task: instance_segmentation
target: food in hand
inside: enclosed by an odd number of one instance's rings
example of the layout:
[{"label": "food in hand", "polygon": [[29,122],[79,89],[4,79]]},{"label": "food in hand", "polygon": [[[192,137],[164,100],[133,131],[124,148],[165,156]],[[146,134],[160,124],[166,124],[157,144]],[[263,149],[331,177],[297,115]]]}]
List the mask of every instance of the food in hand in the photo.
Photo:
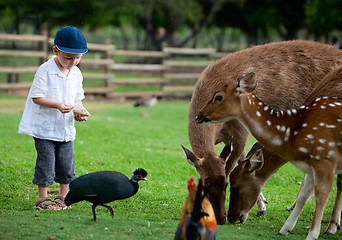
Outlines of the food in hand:
[{"label": "food in hand", "polygon": [[91,116],[91,114],[84,108],[79,109],[78,107],[78,109],[74,108],[73,110],[74,114],[77,114],[83,116]]}]

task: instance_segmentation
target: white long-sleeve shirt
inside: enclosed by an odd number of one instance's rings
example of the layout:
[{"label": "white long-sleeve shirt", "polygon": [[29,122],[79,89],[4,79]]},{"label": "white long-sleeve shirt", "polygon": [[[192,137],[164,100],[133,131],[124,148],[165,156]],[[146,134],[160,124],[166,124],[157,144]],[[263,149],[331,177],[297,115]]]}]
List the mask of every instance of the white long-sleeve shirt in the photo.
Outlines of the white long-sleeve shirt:
[{"label": "white long-sleeve shirt", "polygon": [[76,136],[76,130],[74,124],[74,115],[72,111],[63,115],[58,109],[45,107],[38,105],[33,102],[32,98],[44,97],[58,102],[62,102],[74,106],[75,102],[84,99],[83,81],[83,77],[78,67],[74,66],[70,71],[67,77],[60,71],[54,60],[54,56],[39,67],[36,73],[31,87],[28,96],[25,107],[19,127],[18,133],[23,133],[38,138],[59,141],[73,141]]}]

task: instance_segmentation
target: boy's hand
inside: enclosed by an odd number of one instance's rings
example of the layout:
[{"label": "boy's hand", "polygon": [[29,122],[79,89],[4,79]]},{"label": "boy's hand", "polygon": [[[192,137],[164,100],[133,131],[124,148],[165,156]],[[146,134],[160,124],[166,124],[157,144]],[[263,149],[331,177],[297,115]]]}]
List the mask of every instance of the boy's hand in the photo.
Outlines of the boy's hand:
[{"label": "boy's hand", "polygon": [[58,106],[58,110],[62,113],[65,114],[63,113],[68,113],[75,107],[64,103],[60,103]]},{"label": "boy's hand", "polygon": [[74,117],[75,120],[80,122],[83,121],[87,121],[87,117],[85,116],[83,116],[79,114],[75,114]]}]

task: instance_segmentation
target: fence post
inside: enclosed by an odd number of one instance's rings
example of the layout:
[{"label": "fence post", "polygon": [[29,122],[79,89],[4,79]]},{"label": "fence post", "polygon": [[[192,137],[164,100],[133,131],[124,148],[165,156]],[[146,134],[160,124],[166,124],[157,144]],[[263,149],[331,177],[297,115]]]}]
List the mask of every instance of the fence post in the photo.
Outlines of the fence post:
[{"label": "fence post", "polygon": [[164,79],[164,83],[161,84],[160,89],[163,93],[164,92],[165,82],[169,82],[169,80],[171,80],[166,78],[166,74],[167,70],[165,62],[166,62],[166,60],[169,56],[169,54],[165,52],[165,50],[167,47],[167,43],[166,41],[161,44],[162,49],[161,50],[163,53],[162,60],[161,58],[163,67],[162,78]]},{"label": "fence post", "polygon": [[[109,88],[110,86],[111,72],[110,68],[110,64],[106,64],[105,67],[105,76],[106,74],[105,83],[105,88]],[[111,46],[110,48],[111,43],[109,39],[108,41],[107,39],[106,44],[108,46],[106,50],[105,51],[105,59],[107,60],[112,59],[111,50]]]},{"label": "fence post", "polygon": [[45,52],[45,57],[43,58],[41,58],[41,64],[47,61],[48,59],[48,48],[49,44],[48,33],[46,29],[45,28],[42,32],[42,36],[43,35],[45,39],[42,43],[42,48],[41,50]]}]

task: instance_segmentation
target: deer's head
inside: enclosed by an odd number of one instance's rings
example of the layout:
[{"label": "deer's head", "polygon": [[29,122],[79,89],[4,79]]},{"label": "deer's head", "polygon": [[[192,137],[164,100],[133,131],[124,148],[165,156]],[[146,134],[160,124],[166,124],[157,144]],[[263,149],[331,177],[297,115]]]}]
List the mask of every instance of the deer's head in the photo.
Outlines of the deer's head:
[{"label": "deer's head", "polygon": [[255,173],[263,166],[264,161],[262,149],[263,147],[258,143],[256,143],[243,161],[239,162],[238,166],[234,169],[230,175],[230,197],[228,215],[228,220],[231,224],[239,220],[242,224],[247,219],[249,212],[255,204],[257,200],[263,186],[265,182],[259,180]]},{"label": "deer's head", "polygon": [[215,93],[213,95],[209,102],[201,109],[199,113],[196,117],[196,121],[199,123],[205,123],[209,124],[213,122],[225,122],[229,120],[233,117],[238,115],[240,111],[240,94],[249,94],[255,89],[256,85],[256,78],[255,73],[252,72],[247,74],[240,73],[237,79],[237,82],[225,85],[222,89]]},{"label": "deer's head", "polygon": [[226,217],[227,215],[225,206],[226,192],[228,181],[225,171],[226,160],[229,156],[231,152],[231,142],[228,142],[224,148],[219,156],[208,156],[204,159],[199,158],[189,150],[182,146],[185,154],[189,163],[195,167],[201,178],[203,182],[203,190],[207,193],[207,197],[211,203],[215,213],[217,224],[223,225],[226,221]]}]

